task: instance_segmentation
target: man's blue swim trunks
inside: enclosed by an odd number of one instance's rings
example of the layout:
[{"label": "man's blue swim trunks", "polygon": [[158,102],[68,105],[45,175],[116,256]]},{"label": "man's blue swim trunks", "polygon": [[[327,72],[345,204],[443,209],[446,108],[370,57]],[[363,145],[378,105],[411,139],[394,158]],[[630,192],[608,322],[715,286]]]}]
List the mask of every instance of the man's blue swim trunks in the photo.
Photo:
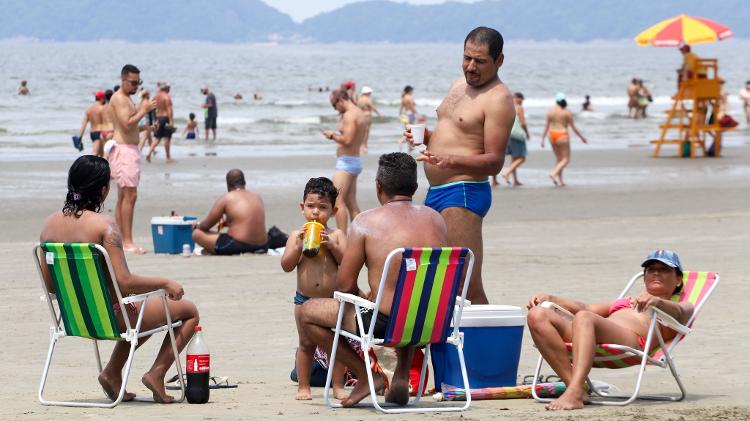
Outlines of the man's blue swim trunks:
[{"label": "man's blue swim trunks", "polygon": [[430,187],[426,196],[424,204],[438,212],[450,207],[462,207],[467,209],[482,217],[488,213],[492,203],[492,193],[489,181],[459,181],[442,185]]}]

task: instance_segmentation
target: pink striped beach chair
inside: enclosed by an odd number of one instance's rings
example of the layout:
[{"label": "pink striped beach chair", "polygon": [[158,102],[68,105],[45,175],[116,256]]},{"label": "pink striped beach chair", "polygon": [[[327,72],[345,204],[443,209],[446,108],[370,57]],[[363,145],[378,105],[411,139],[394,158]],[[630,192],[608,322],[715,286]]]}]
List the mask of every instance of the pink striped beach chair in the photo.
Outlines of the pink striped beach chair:
[{"label": "pink striped beach chair", "polygon": [[[595,387],[588,377],[587,382],[592,393],[601,399],[593,399],[590,403],[608,405],[626,405],[637,399],[680,401],[686,397],[686,390],[676,370],[672,356],[675,348],[691,330],[696,318],[705,303],[719,282],[719,275],[715,272],[684,272],[683,277],[683,289],[672,297],[672,301],[689,302],[694,305],[694,313],[684,326],[659,309],[650,309],[651,319],[644,348],[647,352],[622,345],[601,343],[596,345],[593,367],[598,368],[618,369],[637,366],[639,370],[634,392],[630,395],[613,395]],[[648,365],[669,369],[681,392],[678,396],[670,395],[639,395],[640,388],[645,370]],[[671,341],[665,342],[658,327],[657,323],[675,330],[677,334]],[[632,278],[618,298],[624,298],[636,282],[644,276],[642,271]],[[553,307],[573,318],[571,313],[559,306],[550,302],[546,302],[541,304],[549,308]],[[534,382],[535,384],[541,371],[543,359],[540,355],[536,369]],[[536,396],[534,386],[531,393],[538,402],[548,402],[552,400]],[[569,356],[572,359],[572,343],[566,343]]]},{"label": "pink striped beach chair", "polygon": [[[449,343],[457,347],[465,390],[469,388],[463,352],[463,334],[458,330],[474,262],[474,255],[468,248],[439,248],[401,248],[391,251],[386,259],[375,303],[351,294],[335,292],[334,298],[340,301],[337,324],[335,331],[330,366],[334,364],[339,338],[343,336],[360,343],[364,352],[372,403],[366,404],[386,413],[462,411],[470,407],[470,396],[462,406],[451,406],[443,405],[436,407],[415,406],[424,390],[431,343]],[[406,407],[395,407],[391,404],[378,402],[368,352],[375,345],[392,347],[425,346],[425,355],[416,397],[410,400]],[[390,265],[399,257],[401,261],[385,338],[374,338],[374,330]],[[342,320],[347,302],[354,306],[359,328],[355,334],[342,330]],[[329,370],[324,393],[324,398],[330,407],[341,407],[329,400],[332,370]],[[372,320],[366,332],[360,312],[365,308],[373,311]],[[466,266],[466,273],[460,297],[456,296]]]}]

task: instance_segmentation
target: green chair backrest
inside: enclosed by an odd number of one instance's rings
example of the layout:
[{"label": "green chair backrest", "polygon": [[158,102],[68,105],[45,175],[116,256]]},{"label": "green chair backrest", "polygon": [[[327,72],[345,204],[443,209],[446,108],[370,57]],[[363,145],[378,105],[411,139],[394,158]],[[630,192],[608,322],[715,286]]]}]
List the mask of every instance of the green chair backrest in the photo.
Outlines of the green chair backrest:
[{"label": "green chair backrest", "polygon": [[42,243],[43,260],[48,267],[66,334],[72,336],[104,340],[121,340],[120,332],[107,285],[108,281],[105,274],[108,267],[103,265],[105,259],[92,243]]}]

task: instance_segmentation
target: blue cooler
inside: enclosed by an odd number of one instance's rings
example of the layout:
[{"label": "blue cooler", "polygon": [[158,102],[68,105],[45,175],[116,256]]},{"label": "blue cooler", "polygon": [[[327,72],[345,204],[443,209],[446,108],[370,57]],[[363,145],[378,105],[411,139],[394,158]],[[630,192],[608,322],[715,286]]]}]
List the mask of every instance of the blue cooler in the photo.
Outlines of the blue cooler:
[{"label": "blue cooler", "polygon": [[194,248],[194,242],[192,238],[192,224],[196,222],[197,218],[189,216],[171,216],[169,217],[153,217],[151,220],[151,227],[154,250],[155,253],[167,253],[174,254],[181,253],[184,244],[189,244],[191,252]]},{"label": "blue cooler", "polygon": [[[500,305],[469,305],[464,307],[460,329],[464,334],[464,354],[470,389],[490,387],[515,386],[517,382],[517,374],[524,326],[526,319],[520,307]],[[457,350],[455,346],[448,344],[438,344],[431,347],[435,386],[439,392],[443,383],[462,388],[463,382]]]}]

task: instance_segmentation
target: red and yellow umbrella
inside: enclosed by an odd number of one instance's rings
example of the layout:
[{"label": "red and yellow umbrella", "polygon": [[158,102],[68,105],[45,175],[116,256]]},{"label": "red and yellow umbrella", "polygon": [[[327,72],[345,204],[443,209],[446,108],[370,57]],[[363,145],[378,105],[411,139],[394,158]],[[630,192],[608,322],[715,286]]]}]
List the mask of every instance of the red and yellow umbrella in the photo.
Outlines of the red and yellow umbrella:
[{"label": "red and yellow umbrella", "polygon": [[646,46],[651,45],[657,47],[675,47],[684,44],[696,44],[713,42],[725,39],[733,36],[732,31],[728,27],[708,19],[683,15],[681,15],[664,20],[656,24],[642,32],[635,38],[636,43],[642,46]]}]

